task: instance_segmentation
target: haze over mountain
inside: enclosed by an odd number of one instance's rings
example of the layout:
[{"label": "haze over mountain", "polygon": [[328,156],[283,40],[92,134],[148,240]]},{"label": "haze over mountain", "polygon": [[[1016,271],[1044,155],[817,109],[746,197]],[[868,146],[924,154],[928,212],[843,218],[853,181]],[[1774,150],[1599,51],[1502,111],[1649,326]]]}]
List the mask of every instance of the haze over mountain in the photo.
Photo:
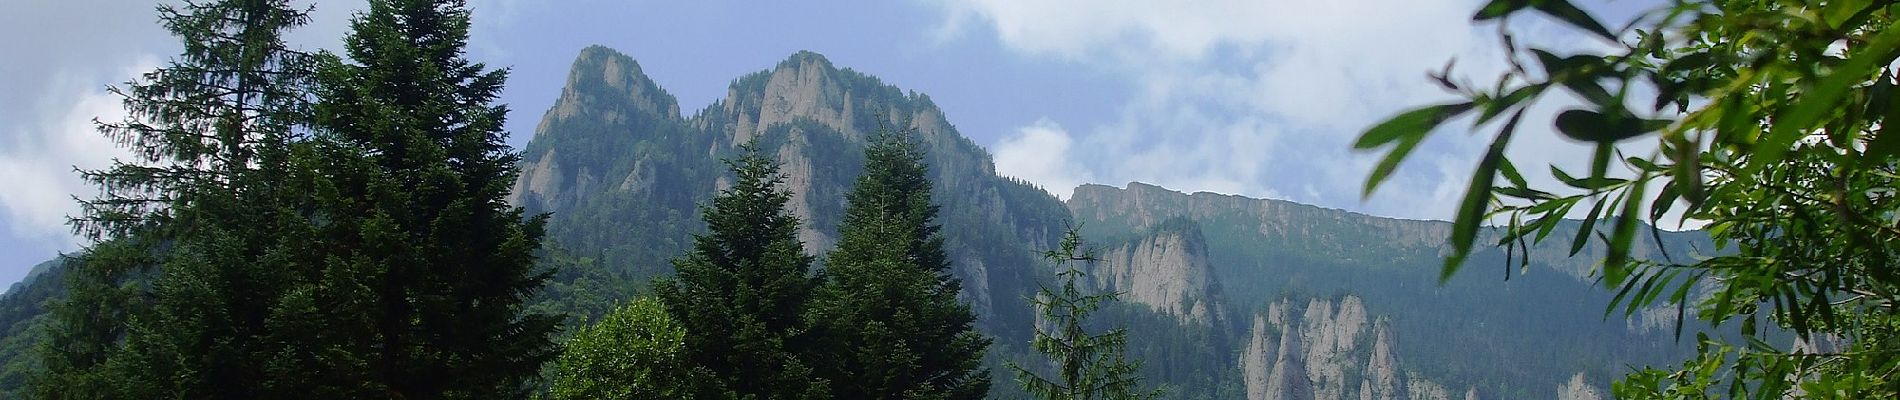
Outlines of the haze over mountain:
[{"label": "haze over mountain", "polygon": [[[948,253],[983,332],[995,338],[989,363],[998,374],[994,397],[1014,394],[1000,362],[1031,359],[1026,345],[1038,321],[1026,299],[1052,272],[1038,257],[1070,226],[1080,226],[1101,259],[1090,271],[1096,289],[1121,291],[1123,303],[1108,309],[1099,323],[1129,327],[1132,357],[1145,360],[1144,377],[1168,387],[1168,398],[1424,399],[1596,398],[1627,366],[1674,362],[1690,352],[1657,323],[1672,314],[1634,322],[1598,318],[1611,295],[1593,286],[1588,273],[1593,260],[1561,258],[1569,249],[1535,248],[1533,264],[1507,281],[1500,279],[1503,254],[1494,250],[1474,256],[1467,272],[1440,286],[1436,277],[1449,223],[1385,218],[1289,202],[1203,192],[1187,194],[1146,183],[1080,185],[1065,202],[1034,184],[997,174],[993,155],[963,135],[927,95],[904,90],[810,52],[795,53],[772,68],[733,79],[724,98],[697,110],[683,110],[676,97],[655,83],[632,57],[597,45],[580,50],[553,105],[543,114],[523,151],[522,172],[509,200],[535,213],[550,212],[548,264],[557,274],[538,306],[591,318],[618,301],[645,291],[644,281],[670,272],[668,260],[682,253],[704,228],[697,210],[731,180],[721,161],[753,139],[781,164],[794,214],[805,222],[798,235],[810,253],[823,255],[835,242],[845,194],[860,170],[866,136],[882,128],[914,128],[914,139],[926,149]],[[16,356],[32,341],[42,302],[60,291],[56,262],[0,299],[1,389],[17,388],[29,361]],[[1664,234],[1662,246],[1687,251],[1707,242],[1699,233]]]}]

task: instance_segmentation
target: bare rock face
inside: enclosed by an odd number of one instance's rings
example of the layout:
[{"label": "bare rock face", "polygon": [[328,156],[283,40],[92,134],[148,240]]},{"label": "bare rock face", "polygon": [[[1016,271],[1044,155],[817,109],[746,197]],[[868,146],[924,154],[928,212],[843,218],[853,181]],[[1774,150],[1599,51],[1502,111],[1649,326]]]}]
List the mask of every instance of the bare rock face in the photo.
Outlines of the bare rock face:
[{"label": "bare rock face", "polygon": [[1250,337],[1246,343],[1239,364],[1242,368],[1243,378],[1243,384],[1247,392],[1248,399],[1267,399],[1268,382],[1270,373],[1276,360],[1277,350],[1268,338],[1268,322],[1266,316],[1256,314],[1250,329]]},{"label": "bare rock face", "polygon": [[510,204],[525,205],[525,199],[535,199],[545,204],[536,204],[542,209],[548,208],[545,203],[555,202],[563,187],[561,174],[554,162],[557,154],[551,149],[544,153],[534,162],[523,167],[518,178],[506,199]]},{"label": "bare rock face", "polygon": [[1206,325],[1222,319],[1216,299],[1218,295],[1208,260],[1205,241],[1196,225],[1159,230],[1145,238],[1114,249],[1104,256],[1097,271],[1090,274],[1099,286],[1122,292],[1121,300],[1143,305],[1154,311],[1176,317],[1185,322]]},{"label": "bare rock face", "polygon": [[1307,374],[1315,387],[1315,399],[1332,400],[1342,399],[1348,384],[1345,380],[1346,371],[1357,363],[1351,357],[1360,335],[1369,324],[1362,301],[1357,296],[1345,296],[1336,308],[1328,300],[1314,300],[1306,307],[1300,331],[1303,340],[1306,344],[1305,354],[1308,365]]},{"label": "bare rock face", "polygon": [[[570,69],[566,85],[552,107],[547,111],[534,132],[537,141],[548,135],[639,135],[627,125],[636,118],[682,121],[677,100],[648,78],[633,59],[614,50],[599,46],[593,46],[582,50]],[[583,194],[596,189],[593,184],[623,182],[615,186],[620,190],[638,190],[641,170],[637,168],[628,176],[601,176],[607,172],[593,168],[608,163],[603,160],[565,159],[574,155],[550,149],[536,153],[525,154],[521,172],[507,198],[511,204],[530,206],[538,210],[557,210],[567,208]],[[611,132],[576,132],[557,128],[571,123],[611,130]]]},{"label": "bare rock face", "polygon": [[1398,362],[1394,353],[1390,327],[1383,319],[1374,324],[1374,340],[1371,356],[1362,372],[1362,381],[1359,399],[1364,400],[1397,400],[1403,398],[1398,373]]},{"label": "bare rock face", "polygon": [[1308,379],[1309,372],[1301,354],[1302,344],[1299,336],[1292,330],[1282,330],[1275,359],[1268,373],[1262,399],[1286,399],[1309,400],[1315,399],[1315,389],[1312,382]]},{"label": "bare rock face", "polygon": [[1595,387],[1589,385],[1586,381],[1583,373],[1577,373],[1570,381],[1558,387],[1556,399],[1561,400],[1602,400],[1603,396]]},{"label": "bare rock face", "polygon": [[[1248,400],[1288,399],[1450,400],[1455,392],[1414,372],[1405,373],[1397,354],[1393,330],[1383,318],[1370,323],[1362,301],[1354,296],[1345,296],[1336,301],[1312,300],[1302,309],[1285,300],[1268,305],[1264,311],[1255,315],[1239,363]],[[1477,392],[1473,389],[1463,392],[1464,399],[1476,400]],[[1357,371],[1357,381],[1348,382],[1349,371]],[[1364,337],[1368,327],[1372,337]]]},{"label": "bare rock face", "polygon": [[[811,195],[815,190],[816,178],[813,160],[809,156],[809,142],[805,137],[808,133],[798,129],[793,129],[787,142],[774,156],[780,165],[779,172],[783,179],[780,187],[790,193],[790,198],[787,205],[791,214],[801,221],[814,221],[818,217],[814,209],[817,201],[827,201]],[[797,234],[807,254],[822,254],[836,242],[836,238],[810,223],[803,223],[799,225]]]}]

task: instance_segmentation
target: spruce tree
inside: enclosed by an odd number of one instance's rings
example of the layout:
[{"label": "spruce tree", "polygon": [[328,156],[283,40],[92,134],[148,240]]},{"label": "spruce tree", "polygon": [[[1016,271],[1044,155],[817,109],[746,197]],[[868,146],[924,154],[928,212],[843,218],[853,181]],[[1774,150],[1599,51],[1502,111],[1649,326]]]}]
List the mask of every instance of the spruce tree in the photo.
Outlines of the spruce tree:
[{"label": "spruce tree", "polygon": [[[99,125],[100,131],[137,156],[102,170],[82,171],[82,176],[100,187],[100,197],[82,203],[83,214],[72,221],[76,232],[97,241],[74,261],[68,298],[54,307],[55,329],[40,354],[47,368],[32,379],[33,395],[42,398],[136,398],[157,396],[199,398],[258,397],[258,385],[229,385],[259,381],[257,373],[275,344],[262,338],[274,295],[285,290],[288,279],[260,260],[277,251],[285,215],[295,202],[286,200],[290,144],[300,139],[307,109],[310,56],[286,47],[282,34],[306,22],[308,9],[293,8],[283,0],[256,1],[193,1],[157,7],[162,25],[183,42],[185,51],[166,65],[113,92],[122,97],[128,119]],[[138,282],[157,276],[148,287]]]},{"label": "spruce tree", "polygon": [[553,352],[554,317],[523,311],[523,302],[540,288],[546,276],[533,263],[543,233],[543,217],[527,217],[503,200],[517,175],[517,156],[503,144],[506,107],[493,104],[507,75],[464,57],[470,22],[464,0],[372,0],[367,11],[354,17],[345,45],[351,64],[326,56],[318,72],[317,134],[312,160],[326,173],[312,178],[312,194],[320,205],[313,251],[322,255],[311,278],[321,283],[284,301],[283,327],[310,327],[315,333],[288,339],[302,344],[273,368],[289,384],[339,388],[338,397],[421,398],[487,398],[519,394]]},{"label": "spruce tree", "polygon": [[819,304],[810,314],[825,341],[813,358],[823,360],[821,371],[832,382],[834,398],[925,398],[974,399],[986,396],[990,385],[989,372],[979,366],[990,340],[973,330],[974,316],[967,305],[958,300],[960,281],[951,276],[939,226],[932,222],[937,212],[923,150],[910,140],[910,132],[879,131],[865,150],[865,169],[848,196],[837,249],[827,254],[825,283]]},{"label": "spruce tree", "polygon": [[812,367],[793,350],[811,348],[801,316],[820,280],[810,272],[812,257],[804,253],[796,234],[799,220],[785,209],[790,195],[778,187],[782,181],[777,164],[760,154],[756,144],[746,144],[739,159],[727,161],[735,177],[733,185],[721,191],[702,212],[709,231],[695,237],[692,251],[672,262],[677,275],[654,283],[656,298],[685,329],[689,362],[709,370],[718,382],[716,390],[698,394],[697,398],[789,399],[794,398],[826,398],[825,383],[816,379]]},{"label": "spruce tree", "polygon": [[1118,297],[1116,292],[1086,293],[1077,283],[1086,279],[1085,267],[1098,260],[1091,253],[1085,250],[1078,231],[1072,227],[1064,236],[1059,249],[1046,252],[1045,258],[1058,265],[1057,277],[1061,282],[1059,289],[1041,286],[1033,302],[1042,313],[1031,347],[1049,358],[1048,363],[1055,370],[1052,376],[1040,375],[1028,367],[1012,362],[1008,364],[1022,388],[1040,400],[1124,399],[1146,399],[1159,397],[1161,391],[1137,392],[1141,379],[1136,375],[1140,362],[1126,360],[1127,330],[1118,328],[1097,334],[1089,334],[1085,326],[1091,314]]}]

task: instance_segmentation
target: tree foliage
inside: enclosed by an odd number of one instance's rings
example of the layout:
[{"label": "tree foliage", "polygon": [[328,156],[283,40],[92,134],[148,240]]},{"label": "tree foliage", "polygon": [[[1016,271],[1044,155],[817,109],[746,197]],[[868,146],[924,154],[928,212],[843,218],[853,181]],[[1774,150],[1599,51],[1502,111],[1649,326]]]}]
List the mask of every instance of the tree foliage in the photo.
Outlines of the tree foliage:
[{"label": "tree foliage", "polygon": [[[307,116],[311,56],[288,48],[281,35],[307,21],[307,9],[292,8],[287,1],[189,1],[157,8],[161,24],[184,43],[184,52],[164,66],[110,92],[120,96],[129,116],[123,121],[98,124],[100,132],[135,155],[104,170],[82,171],[81,176],[101,188],[100,196],[81,203],[83,214],[73,220],[74,231],[96,242],[74,260],[67,298],[53,307],[54,325],[40,352],[45,370],[33,379],[33,395],[42,398],[109,398],[165,395],[202,398],[256,397],[262,385],[219,385],[229,381],[255,381],[267,354],[279,347],[264,337],[273,297],[285,290],[291,278],[253,261],[284,255],[285,220],[294,208],[291,143],[301,139]],[[159,277],[148,287],[141,282],[156,272]]]},{"label": "tree foliage", "polygon": [[1045,258],[1058,266],[1057,277],[1061,282],[1060,288],[1041,287],[1033,302],[1043,315],[1031,346],[1047,357],[1054,368],[1054,376],[1043,376],[1028,367],[1012,362],[1007,365],[1016,375],[1018,383],[1027,391],[1038,398],[1048,400],[1117,399],[1144,399],[1160,397],[1161,391],[1139,392],[1140,381],[1136,374],[1141,362],[1126,360],[1123,354],[1127,344],[1127,332],[1123,329],[1114,329],[1097,334],[1088,333],[1085,326],[1091,314],[1118,297],[1116,292],[1087,293],[1077,284],[1087,279],[1085,268],[1097,259],[1084,248],[1079,233],[1072,227],[1063,238],[1059,249],[1046,252]]},{"label": "tree foliage", "polygon": [[785,208],[791,195],[779,188],[782,179],[776,163],[764,157],[754,145],[747,144],[741,157],[728,162],[736,179],[702,211],[710,232],[696,237],[692,252],[674,260],[676,277],[655,281],[655,297],[686,330],[687,359],[694,365],[708,369],[717,381],[714,389],[697,394],[696,398],[824,398],[827,390],[824,382],[813,378],[815,371],[795,350],[807,348],[810,337],[802,316],[821,279],[810,272],[812,257],[805,253],[796,233],[799,220]]},{"label": "tree foliage", "polygon": [[865,149],[864,171],[848,195],[837,248],[826,255],[826,282],[812,311],[812,321],[823,339],[820,371],[833,385],[833,398],[919,398],[982,399],[989,391],[989,372],[979,366],[990,340],[974,330],[975,315],[958,298],[962,283],[952,276],[939,226],[933,223],[938,207],[932,202],[932,187],[923,150],[911,139],[911,131],[893,132],[880,129]]},{"label": "tree foliage", "polygon": [[583,328],[568,342],[563,353],[556,362],[556,374],[552,383],[551,398],[559,400],[570,399],[674,399],[690,397],[699,390],[698,386],[708,382],[705,371],[687,363],[685,342],[686,332],[656,301],[644,298],[633,301],[611,311],[593,325]]},{"label": "tree foliage", "polygon": [[319,72],[315,119],[319,129],[311,169],[322,171],[311,192],[320,206],[314,214],[318,269],[309,272],[316,284],[285,299],[283,325],[314,331],[298,338],[298,351],[283,355],[279,378],[312,386],[355,384],[364,393],[381,393],[407,398],[470,398],[518,392],[553,353],[554,316],[524,312],[524,302],[540,288],[547,275],[534,265],[542,233],[542,217],[527,217],[503,200],[516,176],[516,156],[503,143],[506,107],[492,104],[502,89],[507,74],[464,58],[470,17],[463,1],[391,0],[370,2],[367,12],[356,16],[344,44],[352,64],[327,56]]},{"label": "tree foliage", "polygon": [[552,350],[553,318],[521,312],[521,303],[541,286],[532,251],[539,247],[540,223],[501,201],[515,177],[514,158],[501,142],[504,107],[491,106],[506,76],[461,58],[469,26],[461,1],[372,1],[346,40],[352,62],[290,50],[282,33],[305,22],[308,11],[275,1],[196,1],[158,8],[164,25],[184,41],[185,53],[121,93],[130,116],[124,123],[101,124],[101,130],[139,158],[83,175],[103,189],[100,198],[85,203],[74,229],[99,241],[74,261],[69,297],[59,307],[34,394],[46,398],[484,398],[520,392]]},{"label": "tree foliage", "polygon": [[[1444,274],[1452,274],[1469,253],[1485,221],[1506,221],[1497,244],[1509,247],[1522,264],[1529,243],[1547,240],[1562,219],[1588,207],[1569,247],[1573,256],[1594,241],[1605,245],[1600,282],[1618,293],[1612,312],[1666,304],[1740,335],[1742,343],[1732,343],[1698,332],[1700,356],[1675,371],[1645,369],[1632,374],[1615,387],[1619,397],[1703,398],[1713,396],[1771,398],[1792,394],[1826,398],[1890,398],[1900,394],[1894,306],[1900,283],[1894,259],[1900,237],[1894,179],[1900,136],[1888,122],[1900,111],[1893,66],[1900,55],[1900,31],[1892,28],[1900,5],[1888,1],[1677,1],[1639,16],[1625,28],[1612,30],[1566,1],[1493,0],[1472,18],[1478,22],[1536,13],[1620,44],[1610,52],[1561,55],[1537,46],[1520,47],[1507,32],[1501,35],[1514,67],[1490,87],[1455,81],[1447,71],[1434,75],[1441,85],[1466,97],[1464,101],[1407,111],[1364,132],[1355,147],[1390,149],[1367,183],[1368,194],[1438,124],[1459,115],[1473,115],[1477,127],[1496,125],[1503,119],[1459,209]],[[1531,104],[1563,89],[1584,101],[1556,115],[1551,121],[1562,136],[1594,145],[1589,171],[1549,170],[1562,187],[1534,187],[1504,154]],[[1648,221],[1650,232],[1672,212],[1703,227],[1730,251],[1719,254],[1673,254],[1657,260],[1630,258],[1632,245],[1646,237],[1639,221]],[[1631,155],[1617,144],[1653,140],[1655,150]],[[1776,343],[1770,338],[1785,330],[1798,336],[1798,344]]]}]

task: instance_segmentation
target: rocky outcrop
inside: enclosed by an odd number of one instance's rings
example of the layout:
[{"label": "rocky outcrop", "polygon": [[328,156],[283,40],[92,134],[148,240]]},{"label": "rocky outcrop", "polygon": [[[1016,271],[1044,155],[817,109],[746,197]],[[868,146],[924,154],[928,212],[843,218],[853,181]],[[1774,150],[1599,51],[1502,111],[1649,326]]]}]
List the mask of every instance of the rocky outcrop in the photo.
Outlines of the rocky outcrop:
[{"label": "rocky outcrop", "polygon": [[1586,383],[1585,377],[1582,373],[1578,373],[1571,378],[1571,380],[1561,385],[1557,389],[1557,394],[1555,398],[1558,400],[1602,400],[1603,396],[1596,388]]},{"label": "rocky outcrop", "polygon": [[1273,363],[1277,362],[1278,349],[1270,347],[1274,344],[1266,337],[1271,334],[1266,316],[1262,315],[1255,315],[1249,332],[1250,337],[1244,345],[1239,363],[1243,377],[1242,383],[1249,399],[1268,399],[1268,383],[1272,378],[1268,375],[1275,370]]},{"label": "rocky outcrop", "polygon": [[1114,248],[1103,256],[1098,270],[1090,275],[1100,287],[1121,292],[1120,300],[1143,305],[1156,312],[1176,317],[1184,322],[1206,325],[1224,319],[1223,308],[1217,301],[1219,294],[1208,259],[1205,240],[1197,225],[1183,221],[1183,223],[1150,232],[1146,237]]},{"label": "rocky outcrop", "polygon": [[1302,318],[1301,337],[1307,345],[1305,352],[1308,365],[1308,377],[1314,383],[1316,399],[1336,400],[1343,398],[1348,384],[1345,380],[1347,370],[1354,367],[1353,353],[1368,322],[1367,316],[1361,300],[1355,296],[1345,296],[1336,308],[1328,300],[1314,300],[1309,303]]},{"label": "rocky outcrop", "polygon": [[[1405,373],[1395,352],[1396,342],[1388,322],[1380,319],[1371,322],[1361,300],[1354,296],[1345,296],[1337,300],[1311,300],[1302,309],[1285,300],[1271,304],[1263,311],[1255,315],[1239,363],[1247,396],[1251,400],[1286,399],[1336,400],[1341,399],[1382,400],[1432,399],[1450,400],[1453,391],[1415,372]],[[1475,400],[1476,390],[1467,390],[1463,397]],[[1358,380],[1349,382],[1348,377],[1356,376]]]},{"label": "rocky outcrop", "polygon": [[1375,322],[1373,347],[1371,355],[1362,371],[1359,400],[1397,400],[1404,397],[1398,374],[1398,363],[1393,350],[1392,336],[1389,324],[1383,321]]},{"label": "rocky outcrop", "polygon": [[[582,50],[572,65],[564,89],[536,127],[535,141],[545,142],[538,146],[530,146],[522,161],[522,169],[507,199],[511,204],[523,205],[537,211],[563,210],[587,194],[598,190],[595,185],[603,182],[620,191],[642,190],[640,173],[652,174],[650,165],[643,171],[637,166],[624,176],[605,176],[641,156],[629,148],[624,153],[590,149],[586,152],[557,151],[556,142],[624,143],[627,139],[652,134],[635,128],[658,121],[683,125],[677,100],[654,83],[631,57],[605,47],[592,46]],[[578,140],[588,136],[592,140]]]}]

